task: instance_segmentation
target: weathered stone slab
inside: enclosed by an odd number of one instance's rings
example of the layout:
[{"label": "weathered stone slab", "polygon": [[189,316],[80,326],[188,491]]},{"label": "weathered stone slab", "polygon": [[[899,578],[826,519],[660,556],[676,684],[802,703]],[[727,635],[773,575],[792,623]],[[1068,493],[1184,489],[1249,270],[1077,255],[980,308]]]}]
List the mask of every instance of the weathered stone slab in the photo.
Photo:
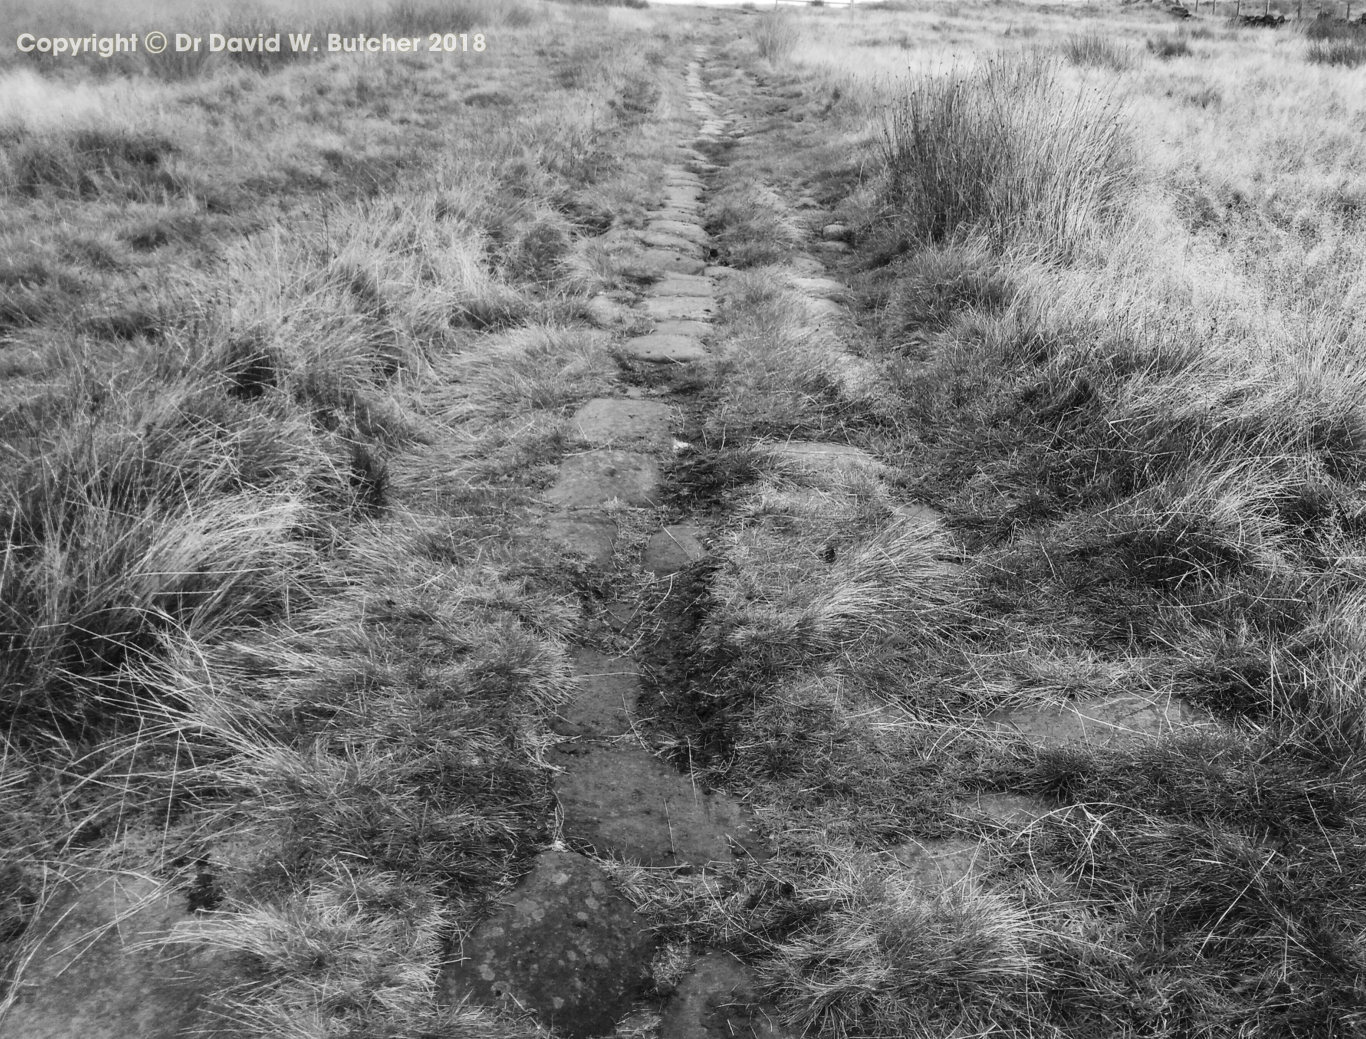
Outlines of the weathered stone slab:
[{"label": "weathered stone slab", "polygon": [[760,1000],[756,974],[729,954],[714,951],[697,958],[663,1012],[659,1039],[786,1039],[793,1034],[779,1024],[776,1007]]},{"label": "weathered stone slab", "polygon": [[210,993],[229,979],[227,955],[208,946],[176,946],[159,949],[136,949],[134,945],[168,935],[177,923],[193,918],[184,899],[151,880],[131,874],[117,874],[89,882],[36,918],[30,926],[44,936],[21,974],[14,1003],[4,1019],[3,1035],[17,1039],[174,1039],[205,1023],[200,1015]]},{"label": "weathered stone slab", "polygon": [[848,290],[846,285],[834,279],[826,277],[806,277],[801,276],[789,278],[789,283],[792,287],[811,296],[819,297],[829,300],[836,300],[843,299],[847,294]]},{"label": "weathered stone slab", "polygon": [[647,247],[675,251],[688,255],[702,256],[703,245],[691,239],[652,231],[648,231],[641,236],[641,240]]},{"label": "weathered stone slab", "polygon": [[640,674],[631,658],[608,656],[592,649],[576,648],[570,654],[577,676],[576,687],[569,703],[563,707],[551,725],[552,731],[562,736],[607,737],[623,735],[631,731],[631,715],[640,693]]},{"label": "weathered stone slab", "polygon": [[651,220],[666,220],[689,224],[700,224],[701,205],[688,205],[683,207],[673,206],[667,206],[651,213]]},{"label": "weathered stone slab", "polygon": [[623,350],[626,354],[639,360],[660,363],[684,363],[700,360],[708,354],[697,339],[689,336],[664,334],[654,334],[629,339],[623,346]]},{"label": "weathered stone slab", "polygon": [[963,882],[976,867],[976,863],[981,854],[981,847],[978,843],[958,838],[914,840],[890,850],[891,854],[916,883],[931,893]]},{"label": "weathered stone slab", "polygon": [[579,513],[552,516],[546,521],[545,538],[568,551],[582,556],[593,565],[604,568],[609,567],[612,561],[617,528],[615,522],[606,515]]},{"label": "weathered stone slab", "polygon": [[690,274],[701,274],[706,265],[702,259],[693,255],[670,249],[649,248],[643,251],[636,262],[630,266],[631,270],[647,276],[652,273],[671,272]]},{"label": "weathered stone slab", "polygon": [[1026,795],[995,792],[991,793],[978,793],[966,807],[998,825],[1012,827],[1023,827],[1046,815],[1053,809],[1039,798]]},{"label": "weathered stone slab", "polygon": [[449,1004],[468,999],[478,1003],[529,1008],[558,1035],[578,1039],[609,1034],[645,987],[656,941],[648,929],[648,921],[617,893],[601,870],[588,858],[567,852],[545,852],[537,857],[534,868],[511,893],[507,907],[477,927],[462,948],[463,960],[447,968],[439,982],[438,1001]]},{"label": "weathered stone slab", "polygon": [[655,503],[658,484],[658,467],[654,459],[643,454],[612,449],[600,449],[566,457],[561,464],[559,477],[547,494],[547,501],[565,508],[585,508],[601,506],[613,500],[632,506],[647,506]]},{"label": "weathered stone slab", "polygon": [[704,268],[703,274],[709,278],[722,278],[736,273],[736,269],[726,265],[710,265]]},{"label": "weathered stone slab", "polygon": [[553,749],[546,760],[565,771],[554,780],[554,790],[562,808],[564,837],[589,844],[597,853],[617,855],[651,866],[700,866],[713,861],[728,862],[734,860],[725,835],[730,835],[747,848],[762,853],[754,828],[737,804],[720,794],[705,794],[688,779],[638,746],[613,747],[573,744]]},{"label": "weathered stone slab", "polygon": [[681,320],[704,321],[710,319],[716,308],[716,299],[710,296],[663,296],[647,298],[637,308],[655,320]]},{"label": "weathered stone slab", "polygon": [[826,442],[788,441],[766,445],[784,459],[806,468],[817,470],[845,469],[853,467],[867,468],[871,470],[882,469],[882,463],[863,449],[851,445]]},{"label": "weathered stone slab", "polygon": [[652,219],[648,225],[650,230],[657,233],[670,235],[700,244],[707,242],[708,236],[704,228],[698,223],[669,219]]},{"label": "weathered stone slab", "polygon": [[572,420],[573,425],[584,438],[600,445],[633,444],[654,447],[667,443],[672,417],[671,407],[660,402],[625,398],[596,398],[588,402],[577,411]]},{"label": "weathered stone slab", "polygon": [[652,535],[646,545],[642,559],[643,568],[659,577],[675,573],[705,556],[706,551],[699,538],[702,529],[694,524],[669,525]]},{"label": "weathered stone slab", "polygon": [[1135,693],[1126,693],[1090,702],[1014,709],[991,713],[983,719],[994,730],[1018,733],[1035,746],[1046,747],[1077,745],[1103,746],[1136,739],[1161,737],[1180,727],[1209,723],[1209,717],[1171,696],[1147,696]]},{"label": "weathered stone slab", "polygon": [[655,323],[654,333],[658,335],[668,335],[683,336],[696,339],[704,339],[715,331],[714,327],[710,322],[702,321],[670,320]]},{"label": "weathered stone slab", "polygon": [[653,296],[715,296],[715,285],[711,279],[702,275],[690,275],[672,274],[649,287],[649,294]]}]

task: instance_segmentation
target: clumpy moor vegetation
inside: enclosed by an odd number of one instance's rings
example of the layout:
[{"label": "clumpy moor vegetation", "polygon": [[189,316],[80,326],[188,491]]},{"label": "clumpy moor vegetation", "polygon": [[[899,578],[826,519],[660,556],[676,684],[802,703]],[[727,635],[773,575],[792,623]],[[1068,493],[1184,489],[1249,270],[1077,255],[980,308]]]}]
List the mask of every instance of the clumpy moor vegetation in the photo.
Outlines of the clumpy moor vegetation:
[{"label": "clumpy moor vegetation", "polygon": [[[197,924],[181,936],[222,949],[236,971],[212,1002],[224,1035],[532,1036],[526,1016],[435,1001],[440,965],[537,852],[557,841],[547,722],[573,685],[568,656],[613,594],[642,604],[635,645],[654,698],[643,737],[660,756],[751,805],[777,853],[682,884],[669,870],[604,863],[672,949],[722,948],[751,963],[792,1034],[825,1037],[1332,1037],[1366,1029],[1366,227],[1366,82],[1352,28],[1246,28],[1204,15],[1178,25],[1148,6],[891,3],[787,11],[604,8],[527,2],[412,5],[349,16],[357,30],[486,32],[486,52],[132,67],[10,60],[0,74],[0,641],[0,930],[14,987],[47,904],[86,877],[128,870],[191,893]],[[611,575],[524,530],[559,461],[579,446],[567,417],[621,379],[679,407],[663,512],[706,519],[708,555],[663,589],[625,558]],[[644,283],[623,237],[658,203],[664,153],[692,130],[680,78],[695,43],[708,49],[702,75],[748,131],[713,155],[705,219],[725,281],[711,357],[692,367],[624,360],[589,299],[631,300]],[[1019,718],[1129,697],[1163,721],[1130,739],[1039,739]],[[829,269],[847,285],[838,317],[814,322],[788,278],[824,235]],[[873,461],[815,471],[782,450],[791,439],[855,446]],[[915,847],[962,853],[951,883],[907,866]],[[653,519],[623,508],[624,547],[638,547]]]}]

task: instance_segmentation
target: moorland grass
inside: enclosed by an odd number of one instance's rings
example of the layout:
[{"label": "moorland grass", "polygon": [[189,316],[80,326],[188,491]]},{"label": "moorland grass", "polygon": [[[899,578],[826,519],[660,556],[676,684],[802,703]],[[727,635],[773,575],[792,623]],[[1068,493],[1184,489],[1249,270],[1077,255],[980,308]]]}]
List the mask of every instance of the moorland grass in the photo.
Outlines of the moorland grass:
[{"label": "moorland grass", "polygon": [[[734,281],[726,334],[736,348],[728,389],[712,395],[710,422],[751,465],[726,494],[732,510],[694,641],[709,774],[748,792],[781,846],[778,858],[732,877],[734,888],[666,889],[642,873],[622,872],[672,940],[721,945],[754,960],[789,1022],[816,1035],[1349,1035],[1360,1026],[1362,753],[1360,686],[1361,462],[1359,275],[1329,275],[1319,264],[1353,255],[1360,143],[1339,138],[1321,97],[1358,114],[1351,71],[1304,71],[1300,53],[1248,30],[1202,35],[1201,70],[1158,62],[1118,72],[1117,94],[1140,82],[1145,93],[1114,120],[1075,123],[1105,145],[1088,154],[1149,158],[1110,179],[1108,159],[1090,165],[1019,145],[1045,117],[1070,118],[1066,103],[1018,112],[990,80],[1010,81],[991,41],[1000,10],[962,7],[950,14],[868,10],[872,26],[801,14],[811,46],[793,50],[809,81],[853,99],[787,145],[834,167],[804,182],[839,180],[838,134],[861,163],[880,151],[881,169],[833,204],[868,251],[843,274],[863,287],[869,336],[846,329],[835,337],[881,366],[881,392],[861,401],[790,360],[794,303],[758,264],[780,262],[792,247],[779,244]],[[1177,697],[1209,714],[1165,738],[1118,745],[1039,746],[983,724],[1000,707],[1064,703],[1127,689]],[[912,68],[886,122],[876,28],[888,62],[905,63],[897,19],[932,21],[980,47],[948,74]],[[890,479],[796,474],[762,449],[768,436],[853,440],[893,468]],[[948,835],[979,842],[979,868],[948,890],[909,877],[882,849]],[[942,507],[953,541],[932,547],[916,580],[898,583],[906,548],[881,542],[905,496]],[[787,192],[754,179],[797,169],[757,154],[731,179],[769,210],[750,228],[782,226]],[[1014,791],[1040,799],[1033,822],[986,822],[969,807],[979,793]],[[1073,99],[1079,81],[1032,54],[1004,60],[1013,73]],[[1278,165],[1287,134],[1317,156],[1310,165],[1275,175],[1277,200],[1249,189]],[[1152,34],[1153,18],[1103,10],[1119,47]],[[1041,50],[1065,41],[1076,22],[1055,11],[1034,16]],[[1028,188],[1006,190],[982,158],[992,152],[1028,161],[1003,167]],[[857,561],[876,546],[888,567],[866,587]],[[1035,218],[1073,197],[1090,219]],[[1310,237],[1296,246],[1272,230],[1278,212]],[[1238,92],[1248,75],[1274,76],[1282,89]],[[868,611],[823,612],[833,600],[870,603]],[[746,230],[735,230],[729,254],[744,256]]]},{"label": "moorland grass", "polygon": [[[665,85],[647,43],[606,12],[507,5],[406,5],[397,11],[343,10],[338,19],[470,18],[499,32],[483,64],[292,62],[266,68],[207,62],[184,77],[144,77],[107,67],[100,90],[42,67],[6,71],[25,102],[6,106],[0,172],[6,257],[0,299],[5,358],[0,479],[3,765],[3,922],[9,1003],[42,929],[28,926],[89,876],[127,869],[177,887],[199,875],[203,910],[172,937],[230,954],[237,981],[209,998],[208,1009],[249,1035],[527,1034],[526,1025],[479,1011],[435,1007],[433,987],[447,948],[544,836],[548,794],[533,734],[570,682],[565,653],[581,571],[550,545],[513,554],[510,529],[571,440],[564,414],[604,389],[611,364],[600,335],[566,328],[589,294],[617,278],[610,252],[585,260],[589,238],[632,212],[670,116],[655,119]],[[537,48],[535,104],[506,91]]]}]

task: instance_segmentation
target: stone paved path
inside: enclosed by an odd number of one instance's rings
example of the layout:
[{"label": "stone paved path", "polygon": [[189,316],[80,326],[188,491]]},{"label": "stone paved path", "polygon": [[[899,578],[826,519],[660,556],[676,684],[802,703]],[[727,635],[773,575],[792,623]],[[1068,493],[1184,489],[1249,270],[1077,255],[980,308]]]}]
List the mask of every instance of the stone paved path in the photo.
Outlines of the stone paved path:
[{"label": "stone paved path", "polygon": [[[645,991],[648,962],[656,943],[643,922],[611,888],[595,856],[691,872],[743,858],[764,859],[770,851],[747,809],[723,794],[698,789],[692,779],[653,755],[634,734],[640,681],[635,661],[582,648],[573,654],[579,690],[550,726],[561,742],[547,752],[559,808],[562,849],[543,852],[497,913],[476,928],[441,981],[442,1000],[516,1005],[571,1039],[605,1034]],[[648,332],[624,338],[619,347],[627,358],[659,365],[688,365],[705,360],[724,271],[705,272],[710,240],[701,222],[707,175],[717,169],[700,150],[733,133],[702,83],[701,51],[687,68],[688,104],[701,126],[664,177],[664,204],[649,219],[637,265],[654,282],[631,314],[624,315],[599,302],[585,316],[602,327],[654,326]],[[660,460],[671,441],[674,411],[663,402],[638,399],[624,394],[591,400],[573,415],[572,427],[587,446],[566,458],[544,500],[550,508],[540,532],[599,568],[610,568],[616,555],[615,509],[657,507]],[[744,967],[722,953],[699,950],[696,962],[665,1009],[664,1036],[786,1036],[752,994],[753,977]],[[705,531],[694,522],[661,526],[649,538],[640,564],[648,572],[664,580],[705,556]],[[612,603],[606,612],[630,612],[632,603]],[[813,288],[834,297],[837,289],[813,282]]]}]

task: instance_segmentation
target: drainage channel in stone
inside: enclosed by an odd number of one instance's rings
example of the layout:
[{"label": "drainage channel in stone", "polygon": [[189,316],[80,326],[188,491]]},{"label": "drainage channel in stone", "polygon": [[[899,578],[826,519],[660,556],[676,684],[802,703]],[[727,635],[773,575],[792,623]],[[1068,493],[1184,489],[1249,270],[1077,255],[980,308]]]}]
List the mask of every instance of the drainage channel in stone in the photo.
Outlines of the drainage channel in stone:
[{"label": "drainage channel in stone", "polygon": [[[560,813],[560,842],[538,856],[499,911],[475,928],[442,978],[442,1001],[500,1005],[534,1013],[540,1023],[571,1039],[607,1034],[644,997],[650,996],[650,965],[659,946],[644,917],[615,889],[595,857],[688,873],[767,854],[761,835],[745,809],[722,794],[700,790],[690,778],[652,754],[636,735],[641,678],[637,661],[581,647],[571,655],[578,679],[576,694],[550,725],[559,742],[546,752]],[[628,390],[626,396],[590,400],[572,417],[576,431],[592,448],[566,458],[544,499],[551,508],[538,532],[601,568],[609,568],[618,550],[616,512],[623,507],[651,510],[660,506],[660,454],[670,446],[674,409]],[[622,344],[624,357],[653,365],[686,365],[706,358],[717,302],[715,271],[707,269],[708,237],[700,222],[706,175],[717,169],[696,146],[682,148],[682,161],[666,171],[663,207],[653,212],[642,240],[642,263],[656,278],[636,311],[654,327]],[[774,1008],[758,1001],[753,973],[725,952],[702,950],[661,1012],[661,1038],[777,1035]],[[663,526],[649,538],[641,561],[644,571],[664,580],[703,557],[702,527],[687,521]],[[701,52],[686,70],[689,106],[702,122],[693,144],[715,143],[728,130],[701,83]],[[631,603],[611,603],[607,612],[629,612]]]}]

